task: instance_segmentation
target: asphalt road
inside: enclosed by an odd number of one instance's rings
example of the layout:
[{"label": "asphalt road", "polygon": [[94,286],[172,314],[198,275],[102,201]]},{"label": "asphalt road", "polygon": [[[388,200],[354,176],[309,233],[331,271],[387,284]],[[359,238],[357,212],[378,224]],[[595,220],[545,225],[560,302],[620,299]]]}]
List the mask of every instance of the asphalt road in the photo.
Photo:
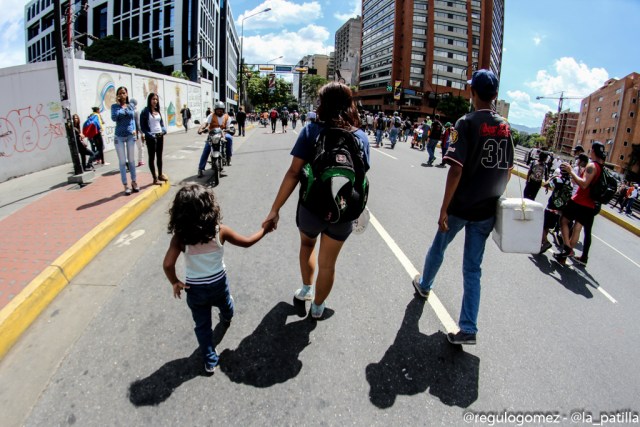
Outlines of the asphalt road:
[{"label": "asphalt road", "polygon": [[[445,335],[452,319],[457,322],[462,292],[461,263],[464,238],[462,234],[450,245],[429,303],[413,298],[411,274],[422,269],[424,257],[434,235],[447,169],[420,167],[427,155],[399,142],[395,149],[373,149],[369,208],[373,219],[366,232],[349,238],[338,261],[335,286],[327,302],[327,319],[317,322],[305,318],[309,305],[293,304],[293,291],[299,286],[298,237],[294,216],[295,194],[282,210],[279,229],[251,248],[226,247],[225,260],[237,309],[231,328],[215,330],[222,362],[213,377],[204,373],[186,301],[174,299],[160,266],[170,238],[166,231],[168,206],[181,181],[194,180],[202,143],[192,134],[168,139],[165,166],[174,188],[105,249],[62,293],[0,365],[0,412],[10,414],[6,425],[76,425],[89,426],[134,425],[460,425],[470,420],[466,412],[477,414],[476,425],[482,425],[481,413],[540,411],[566,426],[591,412],[595,423],[601,411],[640,411],[640,377],[636,365],[640,334],[638,327],[640,256],[637,237],[603,218],[597,217],[588,268],[558,266],[550,255],[505,254],[489,239],[484,257],[478,345],[463,348],[449,345]],[[217,189],[225,223],[245,235],[256,231],[267,213],[287,167],[296,132],[274,134],[259,127],[236,141],[233,164]],[[512,178],[506,195],[520,195],[519,178]],[[543,191],[538,201],[547,202]]]}]

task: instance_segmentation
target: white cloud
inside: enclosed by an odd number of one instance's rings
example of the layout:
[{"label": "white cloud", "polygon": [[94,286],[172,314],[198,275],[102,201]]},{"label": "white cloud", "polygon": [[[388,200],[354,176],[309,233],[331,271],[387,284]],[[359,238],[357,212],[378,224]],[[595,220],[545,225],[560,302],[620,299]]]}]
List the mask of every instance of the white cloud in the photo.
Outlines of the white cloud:
[{"label": "white cloud", "polygon": [[24,12],[25,0],[3,0],[2,5],[3,12],[0,16],[0,68],[25,64],[24,24]]},{"label": "white cloud", "polygon": [[[293,25],[303,25],[314,21],[322,17],[322,9],[320,4],[316,1],[312,1],[300,4],[285,0],[267,0],[251,10],[248,10],[238,16],[236,23],[238,29],[241,30],[243,18],[256,14],[249,19],[245,19],[245,28],[255,30],[281,28]],[[258,13],[268,8],[271,8],[270,12]]]},{"label": "white cloud", "polygon": [[351,11],[344,13],[340,13],[338,12],[334,13],[334,17],[340,21],[346,21],[351,18],[355,17],[361,14],[362,4],[361,0],[353,0],[351,3],[352,7]]},{"label": "white cloud", "polygon": [[[520,90],[507,91],[507,95],[511,103],[509,119],[515,123],[532,124],[540,125],[545,113],[549,111],[557,112],[559,95],[563,92],[565,97],[574,97],[579,99],[565,99],[562,108],[580,111],[580,100],[600,88],[609,77],[608,72],[603,68],[590,68],[584,63],[570,57],[563,57],[555,61],[551,70],[539,70],[534,81],[525,82],[524,85],[530,89],[526,91]],[[536,100],[536,96],[548,97],[549,99]]]},{"label": "white cloud", "polygon": [[533,41],[536,46],[540,45],[540,44],[542,40],[542,38],[538,36],[535,36],[533,39]]},{"label": "white cloud", "polygon": [[275,61],[273,63],[288,64],[295,64],[304,56],[310,54],[328,54],[334,50],[333,41],[328,30],[324,27],[313,25],[309,25],[295,32],[285,30],[279,33],[262,34],[245,38],[243,50],[245,59],[247,63],[265,63],[271,59],[283,56],[283,58]]}]

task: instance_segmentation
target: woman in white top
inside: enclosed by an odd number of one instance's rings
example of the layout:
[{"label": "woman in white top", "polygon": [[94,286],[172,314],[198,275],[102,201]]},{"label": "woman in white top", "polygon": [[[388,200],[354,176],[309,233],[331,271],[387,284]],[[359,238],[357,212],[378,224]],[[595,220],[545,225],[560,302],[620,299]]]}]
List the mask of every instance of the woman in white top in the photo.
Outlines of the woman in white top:
[{"label": "woman in white top", "polygon": [[[149,93],[147,100],[147,105],[142,111],[140,115],[140,126],[145,138],[147,147],[149,167],[153,178],[153,184],[158,184],[158,181],[167,181],[167,177],[162,172],[163,163],[162,162],[162,157],[164,137],[166,130],[160,111],[159,100],[156,93]],[[156,175],[156,166],[153,159],[157,164],[157,171],[158,175]]]}]

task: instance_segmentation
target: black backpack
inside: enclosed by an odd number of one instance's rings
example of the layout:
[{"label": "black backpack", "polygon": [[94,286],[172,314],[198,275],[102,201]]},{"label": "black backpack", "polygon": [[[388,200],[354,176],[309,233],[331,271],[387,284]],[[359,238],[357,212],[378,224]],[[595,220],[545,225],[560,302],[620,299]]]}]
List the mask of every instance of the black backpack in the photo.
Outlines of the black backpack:
[{"label": "black backpack", "polygon": [[394,127],[398,128],[402,126],[402,121],[399,117],[395,117],[394,120]]},{"label": "black backpack", "polygon": [[321,218],[331,223],[344,223],[353,221],[358,218],[365,208],[368,197],[369,184],[366,174],[362,144],[354,134],[341,128],[325,128],[320,133],[316,140],[313,160],[305,164],[301,172],[300,181],[300,203],[306,208]]},{"label": "black backpack", "polygon": [[602,165],[598,165],[601,170],[600,176],[598,178],[591,186],[590,191],[590,196],[596,203],[607,204],[613,198],[616,193],[618,184],[616,180],[608,169]]}]

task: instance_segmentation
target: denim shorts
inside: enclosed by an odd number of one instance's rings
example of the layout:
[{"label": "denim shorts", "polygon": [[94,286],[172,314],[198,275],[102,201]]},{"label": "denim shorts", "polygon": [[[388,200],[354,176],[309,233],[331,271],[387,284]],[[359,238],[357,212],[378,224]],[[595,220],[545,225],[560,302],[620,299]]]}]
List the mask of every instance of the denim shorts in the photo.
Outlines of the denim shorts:
[{"label": "denim shorts", "polygon": [[300,231],[310,238],[315,239],[318,235],[322,233],[335,240],[340,241],[345,241],[349,236],[353,229],[353,222],[339,223],[332,224],[320,218],[299,203],[296,216],[296,223]]}]

